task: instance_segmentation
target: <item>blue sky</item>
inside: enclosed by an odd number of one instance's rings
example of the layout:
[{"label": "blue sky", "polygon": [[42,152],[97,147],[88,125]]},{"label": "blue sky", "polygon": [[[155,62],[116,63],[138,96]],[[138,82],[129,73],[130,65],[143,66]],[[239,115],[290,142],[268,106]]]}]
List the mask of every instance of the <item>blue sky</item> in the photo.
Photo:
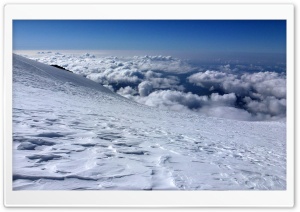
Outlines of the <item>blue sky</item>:
[{"label": "blue sky", "polygon": [[180,51],[184,52],[209,53],[219,52],[226,53],[240,52],[247,53],[286,53],[286,21],[282,20],[242,20],[238,21],[222,20],[189,20],[185,21],[181,20],[138,20],[118,20],[96,20],[92,21],[72,20],[15,20],[13,23],[13,46],[14,50],[137,50],[148,51],[152,50],[159,51]]}]

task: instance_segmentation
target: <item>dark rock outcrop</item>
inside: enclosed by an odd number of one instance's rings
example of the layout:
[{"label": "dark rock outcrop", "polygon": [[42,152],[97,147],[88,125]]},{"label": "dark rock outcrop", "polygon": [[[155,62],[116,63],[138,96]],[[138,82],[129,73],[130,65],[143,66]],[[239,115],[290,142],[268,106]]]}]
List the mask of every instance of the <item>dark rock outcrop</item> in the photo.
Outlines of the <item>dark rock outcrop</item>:
[{"label": "dark rock outcrop", "polygon": [[66,71],[67,71],[72,73],[74,73],[69,70],[65,69],[65,68],[58,65],[50,65],[52,66]]}]

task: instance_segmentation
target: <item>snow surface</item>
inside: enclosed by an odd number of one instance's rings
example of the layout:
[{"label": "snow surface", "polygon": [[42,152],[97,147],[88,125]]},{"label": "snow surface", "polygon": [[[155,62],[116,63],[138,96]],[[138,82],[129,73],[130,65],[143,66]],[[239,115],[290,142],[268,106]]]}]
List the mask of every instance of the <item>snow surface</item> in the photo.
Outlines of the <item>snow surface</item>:
[{"label": "snow surface", "polygon": [[20,190],[166,190],[247,190],[251,189],[262,190],[286,190],[286,124],[282,122],[251,122],[230,120],[203,116],[195,113],[176,112],[154,108],[139,104],[122,97],[97,83],[78,75],[18,56],[14,54],[13,59],[13,190]]}]

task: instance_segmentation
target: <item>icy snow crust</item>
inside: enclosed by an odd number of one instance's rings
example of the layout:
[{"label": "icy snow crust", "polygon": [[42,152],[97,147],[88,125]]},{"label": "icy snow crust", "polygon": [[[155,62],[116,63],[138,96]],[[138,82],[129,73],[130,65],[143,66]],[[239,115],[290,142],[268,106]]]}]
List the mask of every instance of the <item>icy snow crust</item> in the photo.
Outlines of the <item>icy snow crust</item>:
[{"label": "icy snow crust", "polygon": [[192,113],[185,113],[161,110],[136,103],[122,97],[97,83],[75,74],[15,55],[13,59],[13,190],[159,190],[246,190],[250,189],[263,190],[286,190],[286,123],[272,122],[243,122],[202,116]]}]

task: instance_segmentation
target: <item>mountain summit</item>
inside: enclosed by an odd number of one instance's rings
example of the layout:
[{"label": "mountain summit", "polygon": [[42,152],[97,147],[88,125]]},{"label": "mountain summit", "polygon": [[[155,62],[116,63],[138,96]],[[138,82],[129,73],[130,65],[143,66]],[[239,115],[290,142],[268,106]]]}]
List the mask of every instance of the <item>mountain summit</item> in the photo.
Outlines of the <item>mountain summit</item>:
[{"label": "mountain summit", "polygon": [[13,54],[13,190],[172,190],[247,190],[251,189],[262,190],[286,190],[286,124],[278,122],[251,122],[231,120],[202,116],[195,113],[176,112],[154,108],[139,104],[122,97],[97,83],[78,75]]}]

